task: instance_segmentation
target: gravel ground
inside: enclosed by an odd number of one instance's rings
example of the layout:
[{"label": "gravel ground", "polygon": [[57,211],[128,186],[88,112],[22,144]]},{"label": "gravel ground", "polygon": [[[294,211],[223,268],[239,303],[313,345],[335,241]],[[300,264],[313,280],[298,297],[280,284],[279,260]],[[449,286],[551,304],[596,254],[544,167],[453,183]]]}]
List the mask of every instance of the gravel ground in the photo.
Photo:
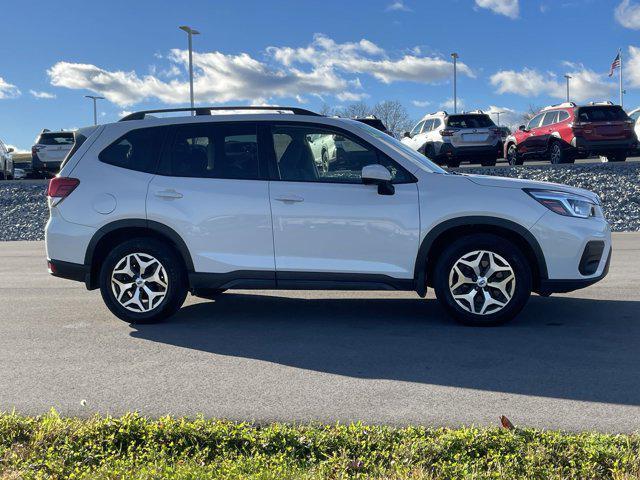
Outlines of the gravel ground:
[{"label": "gravel ground", "polygon": [[[640,163],[614,165],[600,164],[548,166],[536,166],[481,168],[461,168],[459,172],[503,176],[561,183],[594,191],[599,194],[603,202],[605,214],[612,226],[612,231],[640,231]],[[11,183],[0,183],[0,241],[27,240],[42,240],[44,236],[44,228],[48,215],[44,185]]]}]

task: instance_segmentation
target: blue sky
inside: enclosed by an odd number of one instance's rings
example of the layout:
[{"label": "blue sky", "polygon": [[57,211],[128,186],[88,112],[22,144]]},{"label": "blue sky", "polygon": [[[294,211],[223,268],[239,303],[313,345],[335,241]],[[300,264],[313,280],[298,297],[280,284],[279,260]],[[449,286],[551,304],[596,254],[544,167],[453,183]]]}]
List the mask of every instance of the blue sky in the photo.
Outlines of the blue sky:
[{"label": "blue sky", "polygon": [[99,122],[116,121],[122,112],[165,106],[179,106],[188,101],[188,80],[186,66],[186,35],[176,27],[185,23],[203,32],[194,39],[196,71],[196,101],[201,104],[300,104],[316,110],[323,104],[342,107],[359,99],[371,104],[388,99],[402,101],[413,118],[447,106],[452,97],[450,51],[460,53],[458,95],[466,109],[502,110],[507,123],[514,123],[530,105],[540,106],[561,101],[565,90],[563,74],[571,73],[574,96],[578,101],[617,99],[617,76],[608,79],[609,66],[619,47],[623,49],[626,83],[625,107],[640,106],[640,2],[636,0],[332,0],[314,1],[138,0],[99,2],[67,0],[53,8],[51,2],[3,0],[3,28],[0,50],[0,139],[21,149],[28,149],[39,130],[78,127],[92,123],[92,108],[84,94],[100,94],[109,98],[99,105]]}]

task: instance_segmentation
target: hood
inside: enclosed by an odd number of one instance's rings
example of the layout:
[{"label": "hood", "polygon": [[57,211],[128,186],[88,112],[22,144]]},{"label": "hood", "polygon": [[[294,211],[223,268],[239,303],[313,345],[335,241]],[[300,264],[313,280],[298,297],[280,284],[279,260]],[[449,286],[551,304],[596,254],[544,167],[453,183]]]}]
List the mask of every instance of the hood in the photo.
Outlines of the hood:
[{"label": "hood", "polygon": [[555,190],[582,196],[590,199],[600,205],[600,199],[595,193],[585,189],[573,187],[563,184],[514,178],[467,174],[463,174],[465,178],[479,185],[489,187],[503,188],[524,189],[524,188],[535,189]]}]

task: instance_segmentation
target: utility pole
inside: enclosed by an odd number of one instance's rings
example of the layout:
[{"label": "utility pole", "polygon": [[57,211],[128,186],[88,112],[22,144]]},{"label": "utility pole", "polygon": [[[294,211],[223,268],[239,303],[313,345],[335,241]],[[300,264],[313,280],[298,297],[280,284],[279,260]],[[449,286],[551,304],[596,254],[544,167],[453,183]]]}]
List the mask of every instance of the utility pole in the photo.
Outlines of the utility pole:
[{"label": "utility pole", "polygon": [[[188,50],[189,70],[190,92],[190,105],[193,110],[194,107],[194,98],[193,75],[192,42],[193,35],[201,34],[200,32],[188,26],[180,26],[179,28],[184,31],[188,34]],[[195,111],[192,110],[191,114],[195,116]]]},{"label": "utility pole", "polygon": [[572,78],[570,75],[566,74],[564,76],[566,80],[566,101],[569,102],[570,102],[570,79]]},{"label": "utility pole", "polygon": [[458,53],[454,52],[450,54],[453,60],[453,95],[454,109],[454,113],[457,113],[457,60],[459,57]]},{"label": "utility pole", "polygon": [[505,112],[498,111],[496,112],[490,112],[493,114],[497,115],[497,126],[500,126],[500,114]]},{"label": "utility pole", "polygon": [[619,70],[619,97],[620,101],[619,103],[622,108],[623,108],[624,104],[623,97],[624,93],[623,86],[623,68],[622,51],[620,48],[619,53],[619,61],[620,65]]},{"label": "utility pole", "polygon": [[97,100],[100,100],[105,98],[100,96],[85,95],[86,98],[89,98],[93,100],[93,109],[94,125],[97,125]]}]

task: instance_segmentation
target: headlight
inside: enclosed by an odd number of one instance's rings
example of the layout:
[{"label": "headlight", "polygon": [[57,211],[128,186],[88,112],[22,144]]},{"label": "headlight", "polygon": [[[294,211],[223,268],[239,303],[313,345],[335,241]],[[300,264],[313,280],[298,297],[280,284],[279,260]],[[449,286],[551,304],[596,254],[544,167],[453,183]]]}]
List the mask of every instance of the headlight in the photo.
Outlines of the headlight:
[{"label": "headlight", "polygon": [[525,189],[524,191],[544,206],[556,213],[565,216],[569,216],[581,218],[586,218],[598,216],[598,211],[597,204],[591,199],[583,196],[560,191],[550,190],[537,190]]}]

